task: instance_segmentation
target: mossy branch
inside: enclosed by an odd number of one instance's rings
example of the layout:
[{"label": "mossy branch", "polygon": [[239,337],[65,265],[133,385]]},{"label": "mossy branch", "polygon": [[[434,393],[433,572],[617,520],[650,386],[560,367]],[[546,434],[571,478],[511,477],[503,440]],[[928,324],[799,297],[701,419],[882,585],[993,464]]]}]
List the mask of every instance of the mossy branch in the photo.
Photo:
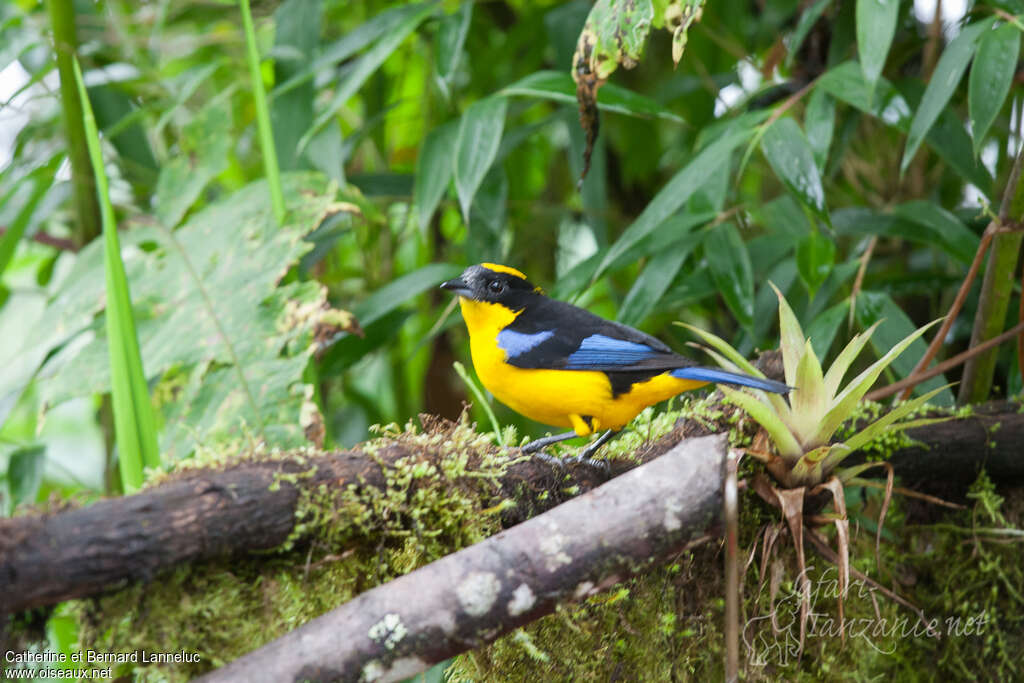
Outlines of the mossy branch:
[{"label": "mossy branch", "polygon": [[724,434],[683,441],[665,455],[522,524],[373,589],[259,649],[200,679],[209,683],[221,681],[344,680],[399,680],[426,670],[430,666],[552,612],[559,602],[577,600],[597,593],[682,551],[688,543],[701,535],[720,515],[726,441]]}]

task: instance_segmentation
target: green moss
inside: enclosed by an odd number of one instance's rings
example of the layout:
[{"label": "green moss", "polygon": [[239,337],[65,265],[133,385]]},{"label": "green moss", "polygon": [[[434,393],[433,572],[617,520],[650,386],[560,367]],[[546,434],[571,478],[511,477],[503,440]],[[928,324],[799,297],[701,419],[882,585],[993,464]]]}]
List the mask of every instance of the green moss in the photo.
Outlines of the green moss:
[{"label": "green moss", "polygon": [[[495,533],[500,529],[500,515],[508,506],[498,481],[514,457],[495,448],[466,421],[456,424],[430,421],[426,429],[387,427],[365,449],[371,459],[391,447],[400,446],[410,454],[384,467],[386,485],[382,488],[352,485],[340,491],[323,486],[301,488],[295,527],[287,541],[275,550],[252,559],[241,557],[187,566],[102,597],[73,603],[83,649],[104,652],[183,652],[199,655],[199,663],[172,666],[132,664],[118,665],[117,673],[155,680],[185,680],[231,660],[291,630],[364,591]],[[284,482],[301,483],[313,475],[319,453],[311,451],[296,454],[309,469],[278,476],[272,487]],[[263,454],[251,452],[246,459],[291,457],[290,453]],[[221,462],[215,454],[204,454],[203,462]]]}]

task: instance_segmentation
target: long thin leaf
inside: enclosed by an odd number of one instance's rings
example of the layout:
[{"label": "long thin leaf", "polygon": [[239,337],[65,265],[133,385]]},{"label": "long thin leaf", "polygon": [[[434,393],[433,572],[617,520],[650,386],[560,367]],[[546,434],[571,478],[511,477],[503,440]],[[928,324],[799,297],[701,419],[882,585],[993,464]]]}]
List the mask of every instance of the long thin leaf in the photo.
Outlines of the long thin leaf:
[{"label": "long thin leaf", "polygon": [[460,124],[456,143],[454,171],[456,188],[465,222],[469,224],[472,201],[491,165],[494,161],[500,145],[508,101],[502,98],[491,97],[475,102],[464,112]]},{"label": "long thin leaf", "polygon": [[158,467],[160,463],[154,414],[145,379],[128,284],[121,256],[116,224],[109,196],[108,182],[101,152],[98,132],[77,59],[74,59],[74,69],[79,95],[83,108],[87,144],[96,179],[103,229],[107,303],[106,316],[111,372],[111,388],[116,438],[119,451],[119,466],[125,492],[132,492],[142,485],[144,467]]},{"label": "long thin leaf", "polygon": [[993,25],[996,17],[990,17],[976,22],[962,29],[955,39],[948,45],[939,60],[912,121],[900,167],[900,173],[904,172],[911,162],[920,144],[945,107],[957,86],[975,51],[979,37]]},{"label": "long thin leaf", "polygon": [[751,136],[752,129],[745,126],[738,130],[727,131],[700,152],[667,183],[655,196],[640,215],[611,246],[591,278],[597,280],[608,268],[618,263],[623,254],[652,232],[682,206],[698,190],[703,186],[705,180],[729,160],[733,151]]},{"label": "long thin leaf", "polygon": [[993,31],[986,32],[980,40],[976,57],[970,73],[968,88],[968,102],[974,153],[978,155],[987,132],[992,123],[1002,108],[1010,89],[1017,64],[1021,38],[1019,28],[1007,22]]},{"label": "long thin leaf", "polygon": [[803,452],[801,447],[780,417],[766,404],[747,393],[724,386],[717,387],[731,400],[742,408],[767,431],[780,453],[784,457],[794,457],[799,455]]},{"label": "long thin leaf", "polygon": [[429,132],[425,138],[417,160],[416,177],[413,193],[413,203],[420,229],[425,230],[450,183],[454,170],[454,150],[458,128],[453,121]]},{"label": "long thin leaf", "polygon": [[776,175],[796,197],[826,223],[830,221],[819,169],[815,161],[813,150],[799,125],[791,117],[783,117],[774,122],[765,132],[761,142],[762,151]]},{"label": "long thin leaf", "polygon": [[895,32],[899,9],[899,0],[857,0],[856,9],[856,18],[858,53],[865,78],[872,90],[884,66]]}]

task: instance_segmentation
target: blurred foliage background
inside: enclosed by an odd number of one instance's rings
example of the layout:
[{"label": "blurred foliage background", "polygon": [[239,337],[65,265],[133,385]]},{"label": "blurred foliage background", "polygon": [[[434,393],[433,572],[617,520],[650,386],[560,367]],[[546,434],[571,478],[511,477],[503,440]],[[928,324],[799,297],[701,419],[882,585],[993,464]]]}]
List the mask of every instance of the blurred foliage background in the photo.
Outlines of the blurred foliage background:
[{"label": "blurred foliage background", "polygon": [[[196,452],[263,440],[275,448],[316,441],[342,448],[365,439],[372,424],[405,421],[424,411],[455,418],[469,394],[451,366],[470,359],[457,308],[435,285],[473,263],[491,261],[517,266],[551,294],[658,335],[680,350],[692,339],[670,323],[680,319],[722,335],[746,354],[778,346],[773,283],[785,293],[821,357],[880,318],[886,319],[872,340],[877,353],[948,310],[1001,197],[1021,141],[1020,0],[954,6],[891,1],[711,1],[689,30],[682,61],[673,68],[673,33],[652,29],[635,69],[618,68],[600,92],[601,124],[590,171],[578,189],[585,145],[569,66],[591,2],[450,1],[419,4],[322,0],[258,1],[253,8],[260,67],[288,212],[278,223],[266,182],[239,7],[229,2],[12,1],[0,4],[0,490],[4,511],[57,494],[87,496],[119,492],[107,370],[102,248],[91,174],[79,159],[80,106],[58,76],[61,44],[78,54],[99,126],[165,466]],[[1015,273],[1019,235],[1005,235],[995,249],[1010,266],[984,294],[978,278],[939,358],[967,349],[980,301],[1000,299],[989,321],[1000,332],[1020,305]],[[1005,348],[966,401],[1020,392],[1018,358]],[[889,381],[906,376],[926,348],[920,340],[889,369]],[[546,429],[495,405],[499,421],[534,437]],[[958,397],[946,389],[935,400],[950,406]],[[919,386],[924,391],[944,384],[939,376]]]}]

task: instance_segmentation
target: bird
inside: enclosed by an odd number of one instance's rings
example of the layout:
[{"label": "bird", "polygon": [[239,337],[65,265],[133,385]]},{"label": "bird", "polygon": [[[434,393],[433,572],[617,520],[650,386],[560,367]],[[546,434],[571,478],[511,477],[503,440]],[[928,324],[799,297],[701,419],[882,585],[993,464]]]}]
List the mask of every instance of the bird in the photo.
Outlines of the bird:
[{"label": "bird", "polygon": [[531,283],[523,272],[511,267],[490,262],[467,267],[459,277],[443,282],[440,287],[457,295],[468,332],[473,365],[481,382],[499,401],[530,419],[555,427],[569,427],[570,431],[538,439],[522,447],[524,452],[533,453],[566,439],[602,433],[576,458],[581,461],[588,459],[645,408],[681,393],[713,383],[733,384],[784,395],[791,389],[782,382],[700,365],[675,352],[658,339],[626,325],[608,320],[577,306],[548,297],[541,288]]}]

